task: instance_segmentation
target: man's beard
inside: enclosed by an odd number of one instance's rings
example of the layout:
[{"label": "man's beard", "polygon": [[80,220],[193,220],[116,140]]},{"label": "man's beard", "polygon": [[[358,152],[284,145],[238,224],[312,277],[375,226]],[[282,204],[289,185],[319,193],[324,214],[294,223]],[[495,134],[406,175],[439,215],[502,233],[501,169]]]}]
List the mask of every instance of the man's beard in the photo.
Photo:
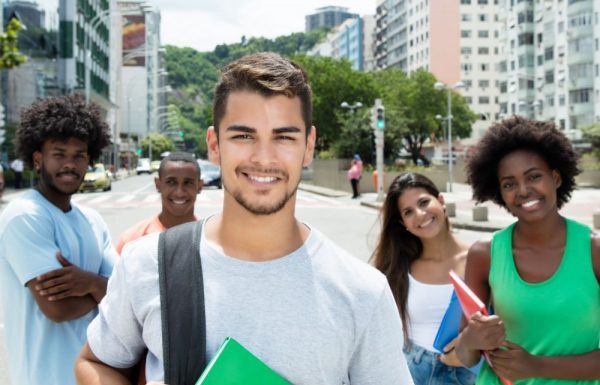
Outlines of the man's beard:
[{"label": "man's beard", "polygon": [[[79,185],[75,186],[72,191],[64,191],[58,188],[55,184],[53,179],[51,175],[45,168],[43,164],[40,167],[40,178],[48,189],[55,193],[63,195],[72,195],[78,191]],[[66,173],[70,173],[75,175],[81,179],[80,175],[74,172],[62,172],[57,174],[57,176]],[[82,181],[80,179],[80,184]]]},{"label": "man's beard", "polygon": [[[265,215],[263,216],[274,214],[283,209],[290,199],[296,195],[297,189],[300,182],[300,178],[298,181],[292,190],[293,191],[286,191],[285,195],[279,200],[269,205],[262,204],[262,205],[252,203],[245,199],[243,192],[241,189],[232,192],[228,187],[226,183],[223,183],[224,189],[233,196],[233,197],[241,206],[254,215]],[[286,173],[281,173],[284,180],[287,180],[290,176]]]}]

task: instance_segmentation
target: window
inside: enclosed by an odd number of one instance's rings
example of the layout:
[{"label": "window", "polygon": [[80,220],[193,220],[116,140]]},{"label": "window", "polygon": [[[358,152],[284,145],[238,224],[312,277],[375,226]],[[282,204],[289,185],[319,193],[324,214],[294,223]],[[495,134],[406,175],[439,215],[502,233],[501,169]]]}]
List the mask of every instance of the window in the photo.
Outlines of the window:
[{"label": "window", "polygon": [[502,93],[506,93],[507,91],[507,82],[501,82],[499,87],[499,91]]},{"label": "window", "polygon": [[466,22],[468,22],[472,20],[471,14],[461,14],[461,21]]},{"label": "window", "polygon": [[478,0],[478,4],[483,5],[484,5],[488,4],[488,0]]},{"label": "window", "polygon": [[565,95],[559,95],[559,106],[564,106],[565,104]]},{"label": "window", "polygon": [[542,55],[538,55],[537,58],[537,65],[539,66],[543,65],[544,61],[544,56]]},{"label": "window", "polygon": [[472,64],[470,63],[465,63],[461,64],[461,70],[465,72],[467,72],[472,70]]},{"label": "window", "polygon": [[522,90],[530,89],[534,89],[534,80],[523,79],[519,79],[519,89]]},{"label": "window", "polygon": [[483,55],[488,55],[489,53],[489,48],[487,47],[479,47],[478,50],[478,54]]},{"label": "window", "polygon": [[594,68],[593,63],[580,63],[574,64],[569,66],[569,79],[585,78],[589,78],[594,76]]},{"label": "window", "polygon": [[470,47],[461,47],[461,54],[468,55],[472,53],[472,48]]},{"label": "window", "polygon": [[479,80],[478,84],[480,88],[488,88],[489,86],[489,80]]},{"label": "window", "polygon": [[461,37],[463,38],[467,38],[471,37],[471,31],[469,30],[461,30]]},{"label": "window", "polygon": [[480,65],[480,69],[483,73],[484,72],[489,70],[489,64],[485,63],[481,63]]},{"label": "window", "polygon": [[569,97],[570,102],[575,104],[582,103],[589,103],[593,94],[593,89],[589,88],[587,89],[582,89],[571,91],[570,90]]},{"label": "window", "polygon": [[479,30],[478,33],[478,37],[481,38],[488,38],[489,36],[489,31],[487,30]]},{"label": "window", "polygon": [[469,5],[471,4],[471,0],[461,0],[461,4],[465,5]]},{"label": "window", "polygon": [[478,103],[481,104],[489,104],[489,97],[487,96],[480,96],[478,99]]},{"label": "window", "polygon": [[484,22],[486,22],[488,19],[487,15],[485,14],[479,14],[479,21]]},{"label": "window", "polygon": [[462,81],[464,85],[465,88],[470,88],[472,85],[472,80],[468,79],[466,79]]},{"label": "window", "polygon": [[533,45],[534,43],[534,34],[529,32],[525,33],[519,34],[518,38],[519,46],[526,45]]},{"label": "window", "polygon": [[550,61],[554,59],[554,47],[552,46],[548,47],[546,47],[544,53],[544,57],[546,61]]},{"label": "window", "polygon": [[554,71],[552,70],[550,70],[545,72],[545,82],[546,84],[550,84],[554,83]]},{"label": "window", "polygon": [[464,99],[467,104],[472,104],[472,97],[468,96],[465,96]]}]

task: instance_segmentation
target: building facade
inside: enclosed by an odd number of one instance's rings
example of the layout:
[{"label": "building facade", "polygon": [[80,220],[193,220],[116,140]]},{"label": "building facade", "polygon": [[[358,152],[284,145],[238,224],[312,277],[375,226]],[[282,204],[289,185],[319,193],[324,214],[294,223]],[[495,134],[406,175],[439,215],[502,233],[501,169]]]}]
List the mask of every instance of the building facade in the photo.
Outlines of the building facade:
[{"label": "building facade", "polygon": [[504,115],[520,114],[543,120],[553,120],[558,127],[564,130],[571,139],[581,139],[580,127],[600,121],[600,26],[599,21],[600,3],[596,0],[546,0],[542,2],[503,0],[503,6],[505,10],[503,39],[504,57],[500,63],[501,79],[500,113]]},{"label": "building facade", "polygon": [[348,8],[344,7],[330,6],[326,6],[317,9],[315,13],[305,17],[305,31],[308,32],[323,27],[333,28],[339,25],[347,19],[360,17],[358,14],[354,14],[349,12]]},{"label": "building facade", "polygon": [[59,0],[59,45],[58,78],[60,86],[65,93],[78,92],[84,93],[89,92],[91,100],[97,103],[106,111],[113,107],[109,97],[110,82],[109,73],[110,51],[109,15],[111,11],[111,2],[107,0]]},{"label": "building facade", "polygon": [[379,0],[376,7],[375,24],[375,44],[374,51],[376,67],[380,69],[389,68],[399,68],[409,74],[419,69],[424,69],[434,74],[438,80],[451,87],[461,82],[463,86],[458,91],[463,95],[473,111],[477,113],[479,118],[474,125],[472,139],[478,138],[489,125],[491,121],[499,115],[498,88],[497,76],[495,70],[500,53],[498,39],[501,25],[497,0],[471,0],[449,1],[414,0]]}]

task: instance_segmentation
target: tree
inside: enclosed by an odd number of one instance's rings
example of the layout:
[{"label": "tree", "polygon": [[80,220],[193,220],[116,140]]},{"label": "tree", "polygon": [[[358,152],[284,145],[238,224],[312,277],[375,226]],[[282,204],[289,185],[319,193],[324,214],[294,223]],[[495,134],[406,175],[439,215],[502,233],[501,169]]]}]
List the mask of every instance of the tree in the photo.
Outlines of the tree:
[{"label": "tree", "polygon": [[600,161],[600,123],[596,123],[594,124],[582,127],[581,130],[583,134],[586,139],[590,140],[592,146],[592,150],[597,160]]},{"label": "tree", "polygon": [[141,143],[142,152],[144,157],[149,157],[149,145],[151,141],[152,147],[152,160],[156,160],[160,159],[160,154],[166,151],[172,151],[175,147],[172,141],[164,135],[156,133],[150,133],[147,137],[142,140]]},{"label": "tree", "polygon": [[[389,135],[398,152],[402,147],[409,152],[414,163],[417,164],[418,159],[422,159],[426,165],[430,162],[422,153],[423,146],[426,142],[443,136],[443,129],[442,122],[436,119],[436,115],[447,115],[447,103],[446,90],[441,91],[435,90],[434,85],[437,81],[434,75],[424,70],[417,70],[408,78],[397,72],[387,70],[378,75],[380,89],[384,98],[384,104],[386,108],[386,131],[393,130],[393,132],[386,132],[386,142]],[[476,119],[476,114],[471,111],[462,97],[458,93],[452,91],[453,136],[461,138],[468,137],[471,131],[471,126]]]},{"label": "tree", "polygon": [[342,127],[336,113],[342,109],[340,106],[343,101],[352,104],[360,101],[366,109],[372,105],[377,94],[375,84],[370,74],[353,70],[349,61],[323,57],[295,56],[293,59],[303,65],[308,75],[313,94],[313,122],[317,129],[318,137],[317,150],[327,150],[336,142],[342,133]]},{"label": "tree", "polygon": [[18,42],[18,33],[22,28],[20,21],[16,18],[12,18],[7,25],[6,32],[0,34],[0,69],[9,69],[14,68],[26,61],[26,56],[22,55],[18,50],[17,44]]},{"label": "tree", "polygon": [[374,141],[373,130],[370,125],[370,120],[369,107],[358,109],[353,112],[347,110],[337,111],[337,118],[341,128],[340,134],[338,138],[333,144],[335,155],[341,158],[350,158],[355,154],[359,154],[364,163],[374,163]]}]

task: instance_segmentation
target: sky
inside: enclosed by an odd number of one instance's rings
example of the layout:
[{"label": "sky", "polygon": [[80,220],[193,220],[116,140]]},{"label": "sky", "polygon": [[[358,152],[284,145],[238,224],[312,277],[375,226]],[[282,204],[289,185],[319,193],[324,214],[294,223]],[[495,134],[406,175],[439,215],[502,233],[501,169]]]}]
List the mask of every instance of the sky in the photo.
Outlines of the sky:
[{"label": "sky", "polygon": [[[191,47],[201,51],[212,51],[217,44],[241,42],[241,36],[273,38],[295,32],[305,32],[305,15],[315,13],[316,9],[325,6],[338,6],[347,7],[350,12],[362,15],[375,14],[376,0],[146,0],[148,4],[161,11],[161,43],[183,47]],[[58,0],[34,0],[48,11],[47,15],[54,14],[58,6]],[[52,20],[51,24],[58,24],[57,20]]]},{"label": "sky", "polygon": [[161,13],[161,43],[184,47],[191,47],[201,51],[209,51],[219,44],[240,42],[242,36],[251,37],[264,37],[271,38],[296,32],[305,32],[305,16],[314,13],[317,8],[330,5],[348,7],[350,12],[362,15],[375,13],[376,0],[148,0],[149,4],[159,9]]}]

